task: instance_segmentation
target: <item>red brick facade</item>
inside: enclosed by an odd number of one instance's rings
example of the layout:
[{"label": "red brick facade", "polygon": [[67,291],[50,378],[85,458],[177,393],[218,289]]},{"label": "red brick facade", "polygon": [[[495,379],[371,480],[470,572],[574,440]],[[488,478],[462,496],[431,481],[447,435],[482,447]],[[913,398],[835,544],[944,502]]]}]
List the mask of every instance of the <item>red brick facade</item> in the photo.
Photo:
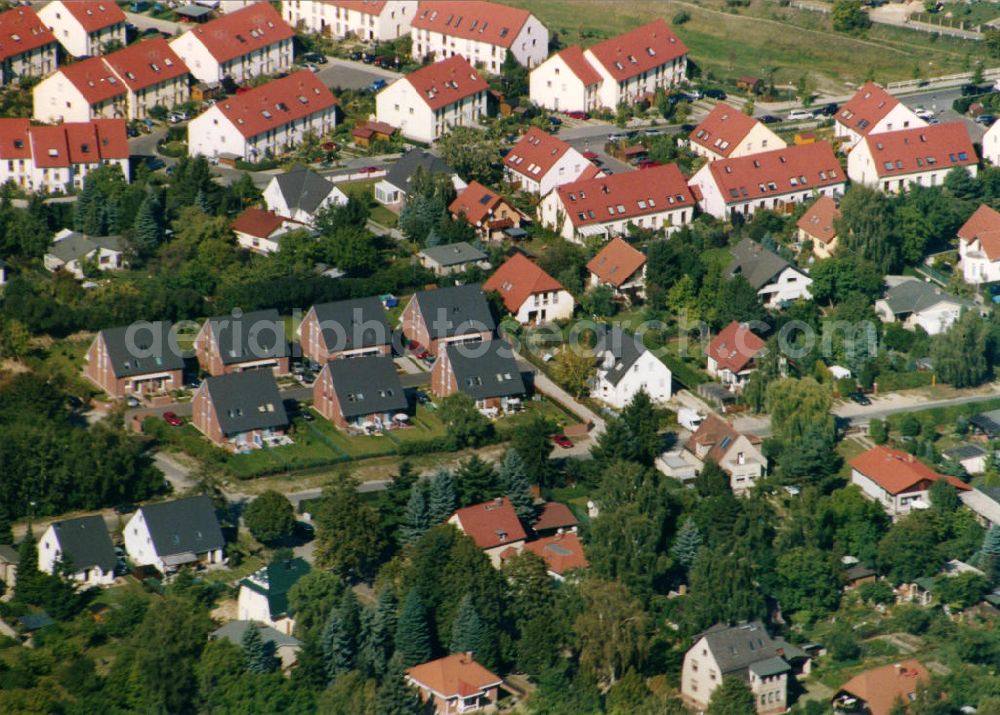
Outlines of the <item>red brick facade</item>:
[{"label": "red brick facade", "polygon": [[211,441],[218,446],[223,446],[225,442],[225,437],[221,429],[209,391],[204,381],[195,393],[192,402],[192,424]]},{"label": "red brick facade", "polygon": [[429,336],[429,329],[420,310],[416,296],[413,296],[405,307],[401,317],[401,327],[405,336],[408,340],[415,341],[426,348],[433,356],[439,356],[439,349],[443,355],[442,347],[449,342],[472,342],[478,339],[484,341],[490,340],[492,336],[492,331],[486,330],[476,333],[471,333],[452,338],[441,338],[432,340]]},{"label": "red brick facade", "polygon": [[[115,376],[112,363],[103,336],[99,333],[86,353],[86,364],[84,368],[84,376],[113,398],[123,398],[129,395],[148,395],[178,389],[183,385],[183,371],[179,369],[152,372],[145,375],[135,375],[119,378]],[[158,376],[154,378],[148,376]]]},{"label": "red brick facade", "polygon": [[210,320],[204,322],[195,340],[195,349],[198,362],[201,368],[212,376],[217,376],[240,372],[246,369],[252,369],[258,364],[266,362],[273,362],[275,375],[287,375],[290,371],[290,357],[255,359],[251,358],[240,362],[225,364],[222,359],[216,339],[212,332]]},{"label": "red brick facade", "polygon": [[339,428],[344,429],[348,428],[348,422],[344,417],[336,393],[333,388],[333,384],[329,366],[325,365],[314,384],[313,391],[313,405],[320,414]]},{"label": "red brick facade", "polygon": [[387,356],[391,355],[392,349],[390,344],[359,349],[330,351],[326,343],[316,315],[315,308],[311,308],[301,323],[299,330],[301,351],[303,356],[321,365],[331,360],[362,355],[376,355]]}]

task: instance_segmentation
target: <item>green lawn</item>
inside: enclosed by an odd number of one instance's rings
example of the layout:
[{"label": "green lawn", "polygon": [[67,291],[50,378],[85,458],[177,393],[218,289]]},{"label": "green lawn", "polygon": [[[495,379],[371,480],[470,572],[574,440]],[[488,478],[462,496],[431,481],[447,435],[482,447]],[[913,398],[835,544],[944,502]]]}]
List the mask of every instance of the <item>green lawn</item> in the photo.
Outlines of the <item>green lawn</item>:
[{"label": "green lawn", "polygon": [[396,227],[398,223],[398,215],[384,206],[377,205],[371,208],[371,219],[377,223],[390,228]]}]

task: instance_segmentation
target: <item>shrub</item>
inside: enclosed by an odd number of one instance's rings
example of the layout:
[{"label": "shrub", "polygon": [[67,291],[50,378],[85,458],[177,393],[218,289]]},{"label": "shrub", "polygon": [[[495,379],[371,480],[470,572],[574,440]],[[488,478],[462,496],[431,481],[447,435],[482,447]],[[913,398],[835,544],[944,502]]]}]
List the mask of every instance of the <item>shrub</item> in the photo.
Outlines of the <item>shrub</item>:
[{"label": "shrub", "polygon": [[690,14],[687,11],[681,10],[674,15],[672,19],[672,24],[676,26],[682,25],[689,21],[691,18]]}]

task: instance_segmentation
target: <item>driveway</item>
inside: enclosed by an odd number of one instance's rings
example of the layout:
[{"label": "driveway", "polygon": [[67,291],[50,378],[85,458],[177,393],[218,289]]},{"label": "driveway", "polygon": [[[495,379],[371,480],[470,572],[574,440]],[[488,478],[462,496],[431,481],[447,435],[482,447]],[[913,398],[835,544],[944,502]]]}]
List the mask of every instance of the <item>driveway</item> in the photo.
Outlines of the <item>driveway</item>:
[{"label": "driveway", "polygon": [[583,422],[592,424],[591,436],[595,437],[605,429],[605,420],[594,412],[588,407],[579,402],[559,386],[540,370],[530,363],[516,355],[518,362],[518,366],[523,371],[533,372],[535,389],[557,402],[578,417]]},{"label": "driveway", "polygon": [[367,88],[376,80],[382,79],[390,83],[402,76],[400,73],[359,62],[329,57],[327,65],[320,65],[319,78],[328,87],[339,89],[359,90]]},{"label": "driveway", "polygon": [[164,452],[157,452],[154,457],[154,463],[161,469],[166,479],[171,485],[175,494],[182,493],[195,486],[196,482],[190,476],[190,468],[180,459],[175,455]]}]

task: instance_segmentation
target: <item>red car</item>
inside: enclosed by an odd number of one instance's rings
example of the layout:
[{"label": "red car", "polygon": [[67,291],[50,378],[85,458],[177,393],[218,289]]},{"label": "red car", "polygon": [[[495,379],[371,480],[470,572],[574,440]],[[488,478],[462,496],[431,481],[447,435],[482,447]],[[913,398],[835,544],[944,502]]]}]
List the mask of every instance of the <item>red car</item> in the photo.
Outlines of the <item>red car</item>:
[{"label": "red car", "polygon": [[637,165],[640,170],[645,169],[661,166],[661,163],[654,160],[644,159],[639,161]]},{"label": "red car", "polygon": [[417,351],[421,349],[421,346],[419,342],[412,340],[408,342],[408,349],[412,351]]},{"label": "red car", "polygon": [[432,356],[426,349],[422,349],[416,353],[416,357],[420,359],[426,359]]},{"label": "red car", "polygon": [[553,442],[559,446],[565,449],[571,448],[574,446],[572,441],[567,437],[563,434],[552,435]]},{"label": "red car", "polygon": [[581,120],[585,120],[589,119],[589,114],[584,111],[568,111],[570,112],[565,112],[566,116],[575,119]]},{"label": "red car", "polygon": [[588,151],[583,152],[582,156],[586,159],[593,160],[599,158],[599,156],[596,152]]},{"label": "red car", "polygon": [[371,166],[358,169],[359,173],[369,174],[377,172],[381,170],[377,167]]},{"label": "red car", "polygon": [[183,422],[179,416],[175,413],[171,411],[163,413],[163,418],[166,423],[171,426],[182,426]]}]

